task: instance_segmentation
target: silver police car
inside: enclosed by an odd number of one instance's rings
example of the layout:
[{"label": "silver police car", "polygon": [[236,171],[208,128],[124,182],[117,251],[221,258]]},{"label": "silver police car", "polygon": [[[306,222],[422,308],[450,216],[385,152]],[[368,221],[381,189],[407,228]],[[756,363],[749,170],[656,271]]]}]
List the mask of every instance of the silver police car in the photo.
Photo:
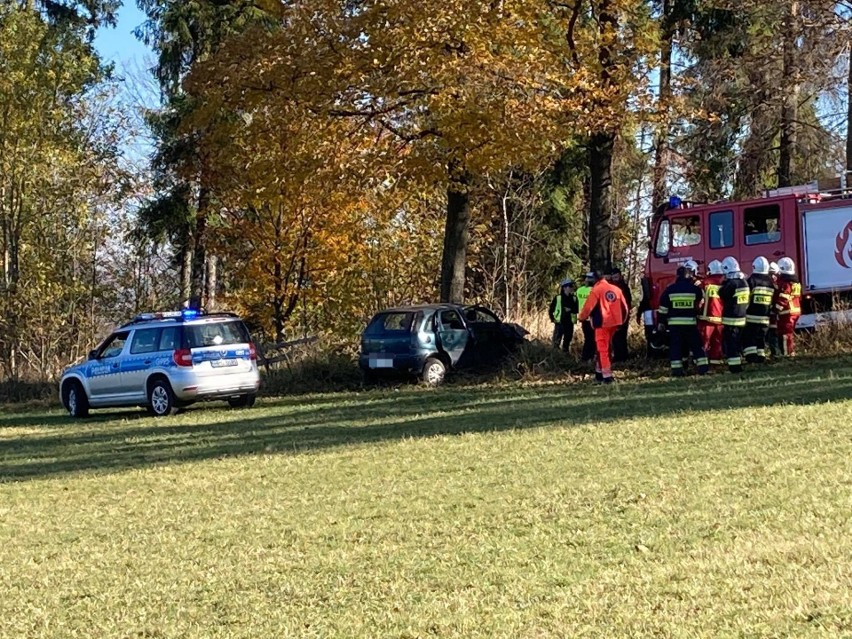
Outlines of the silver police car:
[{"label": "silver police car", "polygon": [[254,404],[260,381],[255,347],[247,329],[238,316],[231,313],[205,313],[187,309],[180,312],[147,313],[118,328],[90,353],[86,362],[70,367],[63,373],[60,383],[60,397],[63,405],[72,417],[86,417],[90,408],[144,406],[155,416],[168,415],[196,401],[215,399],[226,400],[232,407],[249,407]]}]

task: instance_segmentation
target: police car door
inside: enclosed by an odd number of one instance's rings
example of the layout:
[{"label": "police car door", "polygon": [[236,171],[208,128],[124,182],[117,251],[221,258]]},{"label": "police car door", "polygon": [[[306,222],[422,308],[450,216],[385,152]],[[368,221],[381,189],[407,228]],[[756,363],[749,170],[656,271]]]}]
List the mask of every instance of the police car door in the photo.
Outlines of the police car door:
[{"label": "police car door", "polygon": [[140,401],[144,401],[146,397],[146,386],[148,377],[156,366],[158,359],[157,355],[160,336],[163,330],[175,331],[177,327],[169,327],[165,329],[156,326],[155,328],[136,328],[133,334],[128,355],[122,358],[121,368],[124,379],[125,392],[134,396]]},{"label": "police car door", "polygon": [[108,338],[98,350],[96,358],[88,362],[86,369],[86,374],[89,390],[89,399],[92,404],[103,404],[119,399],[124,391],[121,363],[122,355],[126,348],[130,331],[121,331],[115,333]]}]

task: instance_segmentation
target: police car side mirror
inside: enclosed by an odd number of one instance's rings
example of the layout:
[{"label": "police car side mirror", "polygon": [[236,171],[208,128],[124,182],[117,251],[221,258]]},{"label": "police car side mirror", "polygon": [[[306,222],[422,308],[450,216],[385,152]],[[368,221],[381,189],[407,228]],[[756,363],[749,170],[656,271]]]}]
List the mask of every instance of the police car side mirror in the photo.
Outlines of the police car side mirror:
[{"label": "police car side mirror", "polygon": [[88,360],[93,360],[97,359],[97,349],[89,351],[88,356]]}]

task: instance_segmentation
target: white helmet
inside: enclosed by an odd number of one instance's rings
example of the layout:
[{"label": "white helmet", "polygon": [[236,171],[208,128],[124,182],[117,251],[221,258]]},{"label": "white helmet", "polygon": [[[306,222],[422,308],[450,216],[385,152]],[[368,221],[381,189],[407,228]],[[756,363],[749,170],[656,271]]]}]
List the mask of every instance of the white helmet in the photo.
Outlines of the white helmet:
[{"label": "white helmet", "polygon": [[724,273],[729,277],[733,277],[737,275],[740,271],[740,266],[738,262],[734,257],[728,256],[722,262],[722,268]]},{"label": "white helmet", "polygon": [[754,274],[768,275],[770,267],[769,261],[764,256],[759,256],[753,261],[752,265]]},{"label": "white helmet", "polygon": [[693,259],[689,259],[682,263],[682,266],[694,276],[697,276],[698,272],[698,265]]},{"label": "white helmet", "polygon": [[790,275],[795,275],[796,269],[794,261],[788,257],[784,257],[778,261],[779,270],[781,274]]},{"label": "white helmet", "polygon": [[771,262],[769,266],[769,272],[774,275],[779,273],[779,267],[778,263],[774,262]]},{"label": "white helmet", "polygon": [[711,275],[721,275],[724,273],[721,261],[714,260],[709,263],[708,268],[708,273]]}]

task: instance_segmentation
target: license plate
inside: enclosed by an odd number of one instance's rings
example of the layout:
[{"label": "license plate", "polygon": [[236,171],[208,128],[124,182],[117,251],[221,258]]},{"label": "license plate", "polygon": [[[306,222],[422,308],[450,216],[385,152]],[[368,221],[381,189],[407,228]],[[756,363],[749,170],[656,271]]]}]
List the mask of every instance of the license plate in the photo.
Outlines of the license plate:
[{"label": "license plate", "polygon": [[238,362],[236,359],[222,359],[218,360],[213,360],[211,363],[214,368],[225,367],[236,366]]},{"label": "license plate", "polygon": [[393,368],[393,359],[387,358],[376,358],[374,359],[370,359],[370,368]]}]

